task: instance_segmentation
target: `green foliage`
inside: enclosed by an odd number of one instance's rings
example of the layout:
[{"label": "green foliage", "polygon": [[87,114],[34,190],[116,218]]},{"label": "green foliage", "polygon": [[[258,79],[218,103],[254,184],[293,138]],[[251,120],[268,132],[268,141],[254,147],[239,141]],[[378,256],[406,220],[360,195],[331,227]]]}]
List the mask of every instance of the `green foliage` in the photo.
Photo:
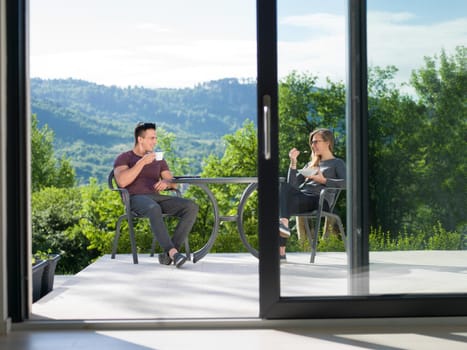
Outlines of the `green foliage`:
[{"label": "green foliage", "polygon": [[317,250],[320,252],[345,252],[344,242],[342,240],[340,236],[334,234],[330,234],[323,238],[318,241],[318,245]]},{"label": "green foliage", "polygon": [[465,88],[467,79],[467,48],[459,47],[453,57],[448,57],[443,51],[439,58],[425,58],[425,66],[413,72],[411,82],[417,94],[416,98],[401,95],[397,87],[391,81],[397,71],[396,67],[375,68],[370,71],[369,88],[369,122],[370,206],[372,210],[371,226],[380,226],[386,231],[392,232],[393,239],[404,227],[413,232],[417,230],[427,231],[439,221],[449,231],[466,222],[465,203],[467,168],[466,152],[458,152],[467,148],[467,92]]},{"label": "green foliage", "polygon": [[370,231],[369,243],[371,251],[382,251],[405,250],[462,250],[464,245],[462,234],[457,232],[449,232],[445,230],[439,222],[427,231],[422,231],[418,230],[410,233],[406,230],[400,233],[393,238],[389,231],[384,232],[380,227],[376,228],[372,227]]},{"label": "green foliage", "polygon": [[371,131],[369,135],[369,170],[370,206],[373,210],[372,226],[381,226],[392,231],[397,232],[403,224],[406,213],[412,212],[417,205],[415,201],[417,188],[414,184],[418,180],[415,173],[416,165],[420,159],[417,151],[418,137],[414,134],[414,130],[419,130],[422,126],[422,120],[420,109],[412,99],[405,96],[401,96],[399,92],[390,81],[397,71],[395,67],[390,67],[383,69],[376,67],[370,71],[369,92],[369,127]]},{"label": "green foliage", "polygon": [[462,250],[464,242],[463,243],[464,238],[461,233],[457,232],[449,232],[445,230],[442,226],[440,222],[438,222],[437,225],[433,226],[433,231],[430,237],[428,237],[428,241],[425,249],[432,250]]},{"label": "green foliage", "polygon": [[[304,73],[292,72],[279,83],[279,169],[282,176],[286,175],[289,163],[288,152],[293,146],[303,151],[310,151],[308,140],[310,132],[319,127],[325,127],[333,130],[336,138],[335,155],[345,160],[345,85],[341,82],[334,83],[328,79],[326,87],[317,88],[316,83],[317,77]],[[303,166],[309,159],[310,153],[306,154],[302,152],[299,158],[299,163]]]},{"label": "green foliage", "polygon": [[110,190],[105,186],[97,184],[96,179],[92,179],[89,185],[80,187],[80,192],[83,199],[83,205],[81,211],[81,215],[79,223],[79,229],[87,239],[89,243],[88,248],[95,250],[102,254],[111,252],[111,245],[115,232],[116,219],[123,214],[123,206],[118,193]]},{"label": "green foliage", "polygon": [[52,253],[61,255],[61,259],[57,267],[57,273],[74,273],[80,270],[89,264],[97,255],[96,251],[86,249],[89,243],[87,239],[77,227],[80,220],[80,215],[82,208],[82,197],[78,188],[68,189],[52,188],[45,188],[32,194],[32,251],[36,254],[40,252]]},{"label": "green foliage", "polygon": [[[393,81],[396,67],[372,68],[369,75],[369,180],[371,217],[370,250],[466,249],[467,235],[465,211],[466,145],[467,138],[466,117],[466,48],[461,46],[451,58],[442,51],[440,58],[426,58],[424,67],[414,72],[411,82],[418,96],[403,95]],[[59,253],[63,256],[57,268],[59,273],[75,273],[101,255],[110,253],[117,218],[124,212],[119,195],[101,184],[102,180],[91,179],[87,185],[72,188],[73,169],[68,159],[55,160],[53,149],[53,133],[45,126],[39,130],[37,119],[33,115],[32,144],[32,173],[33,177],[32,214],[34,252]],[[308,133],[317,127],[327,127],[334,130],[337,141],[335,154],[345,159],[345,89],[342,83],[327,82],[325,88],[316,86],[316,76],[294,72],[279,83],[279,136],[280,172],[283,177],[288,166],[288,150],[294,146],[302,150],[308,149]],[[213,140],[216,149],[201,161],[189,151],[182,153],[187,158],[181,158],[179,145],[193,139],[173,129],[163,122],[158,124],[160,146],[175,175],[200,173],[203,177],[243,176],[257,176],[257,133],[254,123],[248,120],[240,127],[227,115],[221,123],[231,123],[232,133]],[[102,137],[93,127],[104,128],[107,138],[106,146],[76,136],[75,143],[83,146],[72,159],[87,165],[90,175],[99,165],[106,177],[116,155],[132,146],[131,131],[135,120],[154,120],[152,114],[136,115],[137,106],[150,91],[146,89],[110,89],[116,96],[131,95],[130,117],[123,118],[113,109],[115,100],[108,97],[99,100],[100,87],[94,86],[95,94],[87,94],[85,99],[96,99],[107,105],[108,116],[90,106],[73,101],[70,105],[77,109],[75,113],[57,106],[53,116],[70,114],[75,124],[85,112],[89,119],[80,121],[97,140]],[[213,209],[205,193],[198,186],[182,187],[184,196],[194,199],[201,208],[190,238],[190,246],[193,251],[202,247],[208,240],[213,226]],[[210,185],[218,202],[221,216],[236,215],[237,204],[246,185]],[[202,108],[211,118],[215,112],[223,116],[221,104],[215,102],[207,109],[204,101],[192,111],[188,108],[176,109],[174,125],[187,118],[187,125],[206,127],[209,118],[200,112]],[[223,222],[212,252],[245,252],[234,222]],[[245,232],[251,245],[258,248],[257,193],[253,193],[245,205],[244,220]],[[148,253],[153,238],[147,220],[137,220],[135,225],[138,251]],[[196,102],[196,93],[214,100],[228,89],[226,81],[201,87],[186,101]],[[337,235],[319,241],[318,251],[343,251],[343,243]],[[309,242],[299,240],[295,234],[288,241],[288,251],[309,251]],[[123,223],[119,253],[130,253],[127,224]],[[211,148],[206,132],[201,131],[195,140],[203,151]],[[244,100],[232,91],[226,96],[247,114],[248,108],[242,104]],[[157,101],[174,98],[170,91],[159,91],[153,98]],[[90,85],[83,82],[83,91],[75,91],[77,100]],[[173,232],[177,219],[168,219],[169,230]],[[341,200],[337,211],[345,213],[345,201]],[[305,163],[309,155],[302,154],[298,162]],[[76,82],[70,81],[67,89],[76,89]],[[45,88],[50,93],[55,90],[46,84]],[[96,122],[92,115],[103,118]],[[115,128],[106,127],[110,122]]]},{"label": "green foliage", "polygon": [[[344,243],[338,234],[332,231],[331,228],[328,228],[328,233],[323,237],[322,231],[318,240],[317,250],[321,252],[332,252],[336,251],[341,252],[345,251]],[[305,236],[299,239],[298,234],[292,234],[287,243],[287,251],[292,252],[311,252],[311,244]],[[291,217],[289,224],[292,232],[297,232],[296,219],[295,217]]]},{"label": "green foliage", "polygon": [[70,160],[64,156],[59,160],[56,159],[53,146],[54,134],[45,124],[42,128],[38,128],[38,123],[37,116],[33,114],[31,118],[31,164],[32,190],[37,191],[47,187],[69,188],[75,186],[75,171],[71,165]]},{"label": "green foliage", "polygon": [[[212,155],[207,158],[201,176],[206,177],[219,177],[256,176],[257,166],[257,139],[255,125],[250,121],[245,121],[244,126],[231,135],[226,135],[223,139],[225,143],[225,151],[222,158]],[[186,191],[184,195],[195,200],[200,209],[190,239],[190,246],[197,250],[206,243],[210,236],[214,221],[212,205],[204,191],[196,186],[191,186]],[[243,192],[247,185],[243,184],[219,185],[210,185],[210,189],[218,202],[220,214],[221,216],[236,215],[237,205]],[[232,252],[245,251],[234,222],[223,222],[220,226],[218,239],[213,247],[213,251],[220,252]],[[257,247],[257,194],[253,193],[246,202],[243,219],[245,232],[251,245]]]},{"label": "green foliage", "polygon": [[[467,193],[467,154],[465,150],[467,146],[467,47],[463,46],[457,48],[453,56],[448,56],[443,50],[439,57],[425,58],[425,67],[413,72],[411,81],[423,106],[423,127],[417,130],[419,136],[416,151],[419,161],[419,165],[416,169],[418,196],[422,198],[419,203],[431,209],[434,214],[427,223],[432,226],[438,219],[447,229],[452,230],[461,223],[466,223],[465,197]],[[434,189],[429,192],[425,189]]]},{"label": "green foliage", "polygon": [[[210,252],[216,253],[233,252],[248,252],[244,246],[239,238],[239,233],[229,230],[227,232],[223,232],[219,234]],[[253,242],[249,244],[255,244]]]},{"label": "green foliage", "polygon": [[187,157],[191,163],[190,170],[197,174],[201,171],[202,159],[211,153],[219,155],[225,150],[218,141],[224,135],[238,129],[247,118],[256,120],[256,83],[250,80],[224,79],[199,84],[193,88],[177,89],[151,89],[140,87],[126,87],[106,86],[75,79],[66,79],[46,80],[34,78],[31,82],[31,93],[32,111],[39,116],[41,122],[49,125],[56,133],[55,146],[60,157],[65,153],[71,157],[80,184],[85,184],[93,176],[100,181],[104,180],[116,154],[130,148],[133,143],[132,130],[138,121],[155,121],[160,129],[177,135],[170,153],[176,158]]}]

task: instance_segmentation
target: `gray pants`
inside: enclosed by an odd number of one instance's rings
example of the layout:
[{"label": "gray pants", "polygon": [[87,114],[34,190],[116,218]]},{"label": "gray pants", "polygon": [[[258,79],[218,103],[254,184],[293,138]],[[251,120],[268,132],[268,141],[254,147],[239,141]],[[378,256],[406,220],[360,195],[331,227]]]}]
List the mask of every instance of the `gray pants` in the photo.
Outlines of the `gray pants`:
[{"label": "gray pants", "polygon": [[[191,200],[179,197],[166,195],[154,194],[148,194],[146,195],[132,195],[130,198],[130,204],[133,211],[139,215],[149,218],[151,229],[156,239],[164,250],[166,252],[173,248],[179,249],[186,239],[196,219],[199,208],[197,204]],[[161,214],[167,214],[171,216],[177,217],[179,221],[171,239]]]}]

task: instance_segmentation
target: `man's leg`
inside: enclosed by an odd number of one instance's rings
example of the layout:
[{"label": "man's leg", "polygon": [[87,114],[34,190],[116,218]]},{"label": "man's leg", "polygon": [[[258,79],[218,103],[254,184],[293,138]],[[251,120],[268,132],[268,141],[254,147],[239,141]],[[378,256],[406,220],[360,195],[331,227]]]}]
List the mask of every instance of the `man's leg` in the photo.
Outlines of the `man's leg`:
[{"label": "man's leg", "polygon": [[130,204],[132,209],[139,215],[149,218],[150,222],[151,229],[156,239],[164,250],[165,252],[169,252],[173,248],[175,248],[175,245],[170,237],[167,229],[162,217],[162,208],[152,195],[133,195],[130,199]]},{"label": "man's leg", "polygon": [[197,204],[191,200],[185,198],[169,196],[169,199],[166,198],[158,203],[162,206],[162,211],[166,214],[177,217],[179,220],[174,232],[172,239],[175,248],[179,249],[185,241],[192,228],[197,216],[199,208]]}]

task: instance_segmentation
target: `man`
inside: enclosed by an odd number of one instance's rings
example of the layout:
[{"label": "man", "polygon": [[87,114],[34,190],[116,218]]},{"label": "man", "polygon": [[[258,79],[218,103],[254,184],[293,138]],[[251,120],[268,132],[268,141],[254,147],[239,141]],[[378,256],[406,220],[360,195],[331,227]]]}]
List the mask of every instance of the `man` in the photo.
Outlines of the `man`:
[{"label": "man", "polygon": [[[139,215],[149,218],[152,232],[165,252],[159,255],[159,263],[169,265],[173,262],[177,268],[181,267],[187,260],[186,256],[179,252],[179,248],[185,241],[195,221],[199,209],[197,204],[190,200],[174,196],[160,194],[160,192],[169,189],[174,189],[177,185],[172,182],[173,177],[165,160],[156,160],[154,149],[157,143],[156,123],[141,123],[136,124],[134,132],[135,143],[133,149],[119,155],[114,162],[114,172],[116,180],[119,186],[129,191],[131,208]],[[171,239],[162,217],[163,213],[178,217],[179,221]]]}]

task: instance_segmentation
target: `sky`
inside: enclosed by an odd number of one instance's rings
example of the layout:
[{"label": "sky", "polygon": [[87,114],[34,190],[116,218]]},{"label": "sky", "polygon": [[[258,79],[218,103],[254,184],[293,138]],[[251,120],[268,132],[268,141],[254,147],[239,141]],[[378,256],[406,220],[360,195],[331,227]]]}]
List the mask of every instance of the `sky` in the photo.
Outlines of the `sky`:
[{"label": "sky", "polygon": [[[252,79],[256,78],[256,5],[254,0],[40,0],[30,0],[30,76],[46,79],[63,78],[80,79],[104,85],[177,88],[188,87],[207,81],[231,77]],[[423,57],[438,55],[442,49],[449,53],[458,45],[467,45],[467,0],[368,0],[368,64],[375,66],[395,65],[399,70],[397,82],[407,82],[412,70],[422,68]],[[323,84],[326,78],[336,81],[346,81],[346,0],[278,0],[278,70],[280,79],[294,70],[317,75]]]}]

